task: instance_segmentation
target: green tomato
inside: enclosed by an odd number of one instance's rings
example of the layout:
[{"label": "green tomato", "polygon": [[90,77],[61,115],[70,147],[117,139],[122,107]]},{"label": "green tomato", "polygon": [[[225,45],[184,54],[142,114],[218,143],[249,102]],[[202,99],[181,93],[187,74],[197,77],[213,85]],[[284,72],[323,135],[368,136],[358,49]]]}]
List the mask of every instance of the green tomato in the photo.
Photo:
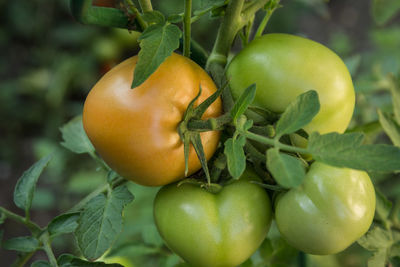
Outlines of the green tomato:
[{"label": "green tomato", "polygon": [[355,102],[355,94],[350,74],[342,60],[336,54],[326,47],[309,39],[287,34],[268,34],[255,39],[234,57],[227,69],[227,77],[229,81],[233,97],[237,99],[247,87],[256,82],[257,90],[253,105],[280,113],[299,95],[310,90],[314,90],[318,92],[321,107],[319,112],[309,124],[303,128],[309,133],[316,131],[322,134],[335,131],[341,133],[347,128],[353,113]]},{"label": "green tomato", "polygon": [[201,187],[187,183],[181,185],[171,184],[164,187],[157,194],[154,204],[154,217],[158,230],[168,246],[170,248],[192,266],[222,266],[226,267],[238,265],[243,262],[255,252],[267,235],[271,221],[271,207],[269,198],[265,190],[249,181],[248,177],[254,177],[253,173],[247,171],[240,180],[231,183],[225,186],[217,193],[211,193]]},{"label": "green tomato", "polygon": [[289,244],[306,253],[324,255],[337,253],[345,249],[367,232],[373,220],[376,201],[374,187],[367,173],[362,171],[333,167],[316,161],[311,166],[302,185],[298,187],[280,195],[277,199],[275,209],[275,219],[279,230]]}]

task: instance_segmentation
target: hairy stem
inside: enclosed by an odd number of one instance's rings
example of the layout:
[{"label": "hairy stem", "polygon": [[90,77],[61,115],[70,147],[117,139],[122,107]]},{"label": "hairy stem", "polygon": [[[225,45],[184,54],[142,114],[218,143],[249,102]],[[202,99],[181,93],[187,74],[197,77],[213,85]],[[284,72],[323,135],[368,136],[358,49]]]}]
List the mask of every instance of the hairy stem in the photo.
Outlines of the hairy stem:
[{"label": "hairy stem", "polygon": [[185,0],[184,9],[184,13],[183,30],[184,34],[183,39],[184,46],[183,44],[183,54],[184,56],[189,58],[190,56],[190,50],[191,30],[191,22],[192,4],[192,0]]},{"label": "hairy stem", "polygon": [[290,152],[305,154],[309,154],[310,152],[306,149],[292,146],[280,143],[280,142],[274,139],[272,139],[259,135],[253,133],[248,131],[240,131],[240,134],[244,135],[246,138],[265,144],[273,146],[285,151]]},{"label": "hairy stem", "polygon": [[21,216],[6,209],[2,207],[0,207],[0,212],[4,214],[7,218],[24,225],[29,228],[32,233],[35,234],[39,234],[42,230],[37,224]]},{"label": "hairy stem", "polygon": [[46,253],[50,263],[52,267],[58,267],[57,261],[50,245],[50,240],[49,235],[46,231],[46,233],[42,235],[41,240],[43,244],[43,248]]},{"label": "hairy stem", "polygon": [[139,0],[139,4],[141,8],[143,13],[145,12],[149,12],[153,11],[151,0]]},{"label": "hairy stem", "polygon": [[[125,0],[129,8],[133,13],[135,16],[135,18],[139,24],[142,30],[146,29],[148,25],[147,24],[142,18],[140,13],[139,11],[134,4],[132,0]],[[143,11],[143,8],[142,9]]]},{"label": "hairy stem", "polygon": [[228,4],[225,15],[220,26],[214,46],[206,65],[206,70],[211,70],[214,63],[223,67],[227,64],[227,56],[231,46],[237,33],[239,29],[239,25],[241,21],[240,17],[244,2],[244,0],[233,0]]}]

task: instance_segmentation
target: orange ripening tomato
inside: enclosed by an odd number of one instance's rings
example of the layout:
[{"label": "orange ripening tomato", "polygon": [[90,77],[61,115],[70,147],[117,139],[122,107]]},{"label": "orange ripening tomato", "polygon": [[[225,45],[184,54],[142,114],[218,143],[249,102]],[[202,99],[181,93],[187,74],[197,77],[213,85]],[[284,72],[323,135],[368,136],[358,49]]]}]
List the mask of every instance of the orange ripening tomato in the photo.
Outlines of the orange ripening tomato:
[{"label": "orange ripening tomato", "polygon": [[[183,178],[185,165],[183,144],[178,133],[177,128],[182,119],[188,105],[199,92],[201,86],[202,92],[195,105],[202,102],[217,90],[215,84],[206,72],[198,65],[186,57],[172,53],[144,83],[131,90],[133,74],[138,58],[137,56],[131,57],[112,69],[102,77],[90,92],[85,102],[83,113],[83,122],[84,128],[89,138],[98,152],[109,166],[122,176],[139,184],[151,186],[165,185]],[[201,132],[202,143],[207,160],[211,158],[218,145],[220,133],[217,131]],[[203,119],[219,116],[222,112],[222,100],[218,98],[205,112]],[[189,175],[199,170],[202,167],[192,146],[189,153]]]}]

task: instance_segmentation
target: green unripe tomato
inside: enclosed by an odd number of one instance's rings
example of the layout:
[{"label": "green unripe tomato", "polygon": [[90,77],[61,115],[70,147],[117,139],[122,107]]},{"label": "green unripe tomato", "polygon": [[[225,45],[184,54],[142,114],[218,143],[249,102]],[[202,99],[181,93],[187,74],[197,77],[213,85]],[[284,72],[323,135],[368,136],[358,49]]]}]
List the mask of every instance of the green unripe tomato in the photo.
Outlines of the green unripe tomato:
[{"label": "green unripe tomato", "polygon": [[233,96],[236,100],[247,87],[256,82],[257,90],[253,105],[268,109],[272,111],[280,113],[299,95],[310,90],[314,90],[318,92],[321,107],[319,112],[309,124],[303,128],[309,133],[316,131],[322,134],[330,132],[344,132],[348,125],[353,113],[355,102],[355,94],[350,74],[342,60],[332,51],[326,47],[309,39],[287,34],[268,34],[255,39],[234,57],[227,69],[227,75]]},{"label": "green unripe tomato", "polygon": [[289,244],[306,253],[324,255],[337,253],[345,249],[367,232],[373,220],[376,201],[374,187],[367,173],[362,171],[333,167],[316,161],[311,166],[302,185],[281,195],[277,199],[275,209],[275,218],[279,230]]},{"label": "green unripe tomato", "polygon": [[[223,187],[218,193],[211,193],[195,185],[186,183],[179,186],[172,184],[163,187],[156,196],[154,204],[154,214],[155,222],[160,234],[168,246],[170,248],[192,266],[216,267],[220,266],[231,267],[241,264],[255,252],[265,238],[269,229],[271,221],[271,207],[269,198],[264,189],[257,185],[249,182],[245,176],[241,179]],[[244,176],[249,175],[247,171]]]}]

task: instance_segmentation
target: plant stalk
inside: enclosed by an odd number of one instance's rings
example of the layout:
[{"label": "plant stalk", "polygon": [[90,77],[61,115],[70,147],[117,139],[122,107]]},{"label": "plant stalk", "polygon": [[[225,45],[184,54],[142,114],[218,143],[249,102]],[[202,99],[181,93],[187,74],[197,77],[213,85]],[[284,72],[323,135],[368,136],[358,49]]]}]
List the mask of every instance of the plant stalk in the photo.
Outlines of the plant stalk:
[{"label": "plant stalk", "polygon": [[192,0],[185,0],[184,8],[184,12],[183,31],[184,34],[183,39],[183,55],[186,57],[190,58],[190,50],[191,30],[191,22],[192,4]]},{"label": "plant stalk", "polygon": [[139,4],[143,13],[148,12],[154,11],[153,10],[151,0],[139,0]]},{"label": "plant stalk", "polygon": [[0,212],[2,213],[8,218],[14,221],[24,225],[28,227],[33,234],[37,234],[41,232],[42,230],[37,224],[23,217],[4,208],[0,206]]}]

